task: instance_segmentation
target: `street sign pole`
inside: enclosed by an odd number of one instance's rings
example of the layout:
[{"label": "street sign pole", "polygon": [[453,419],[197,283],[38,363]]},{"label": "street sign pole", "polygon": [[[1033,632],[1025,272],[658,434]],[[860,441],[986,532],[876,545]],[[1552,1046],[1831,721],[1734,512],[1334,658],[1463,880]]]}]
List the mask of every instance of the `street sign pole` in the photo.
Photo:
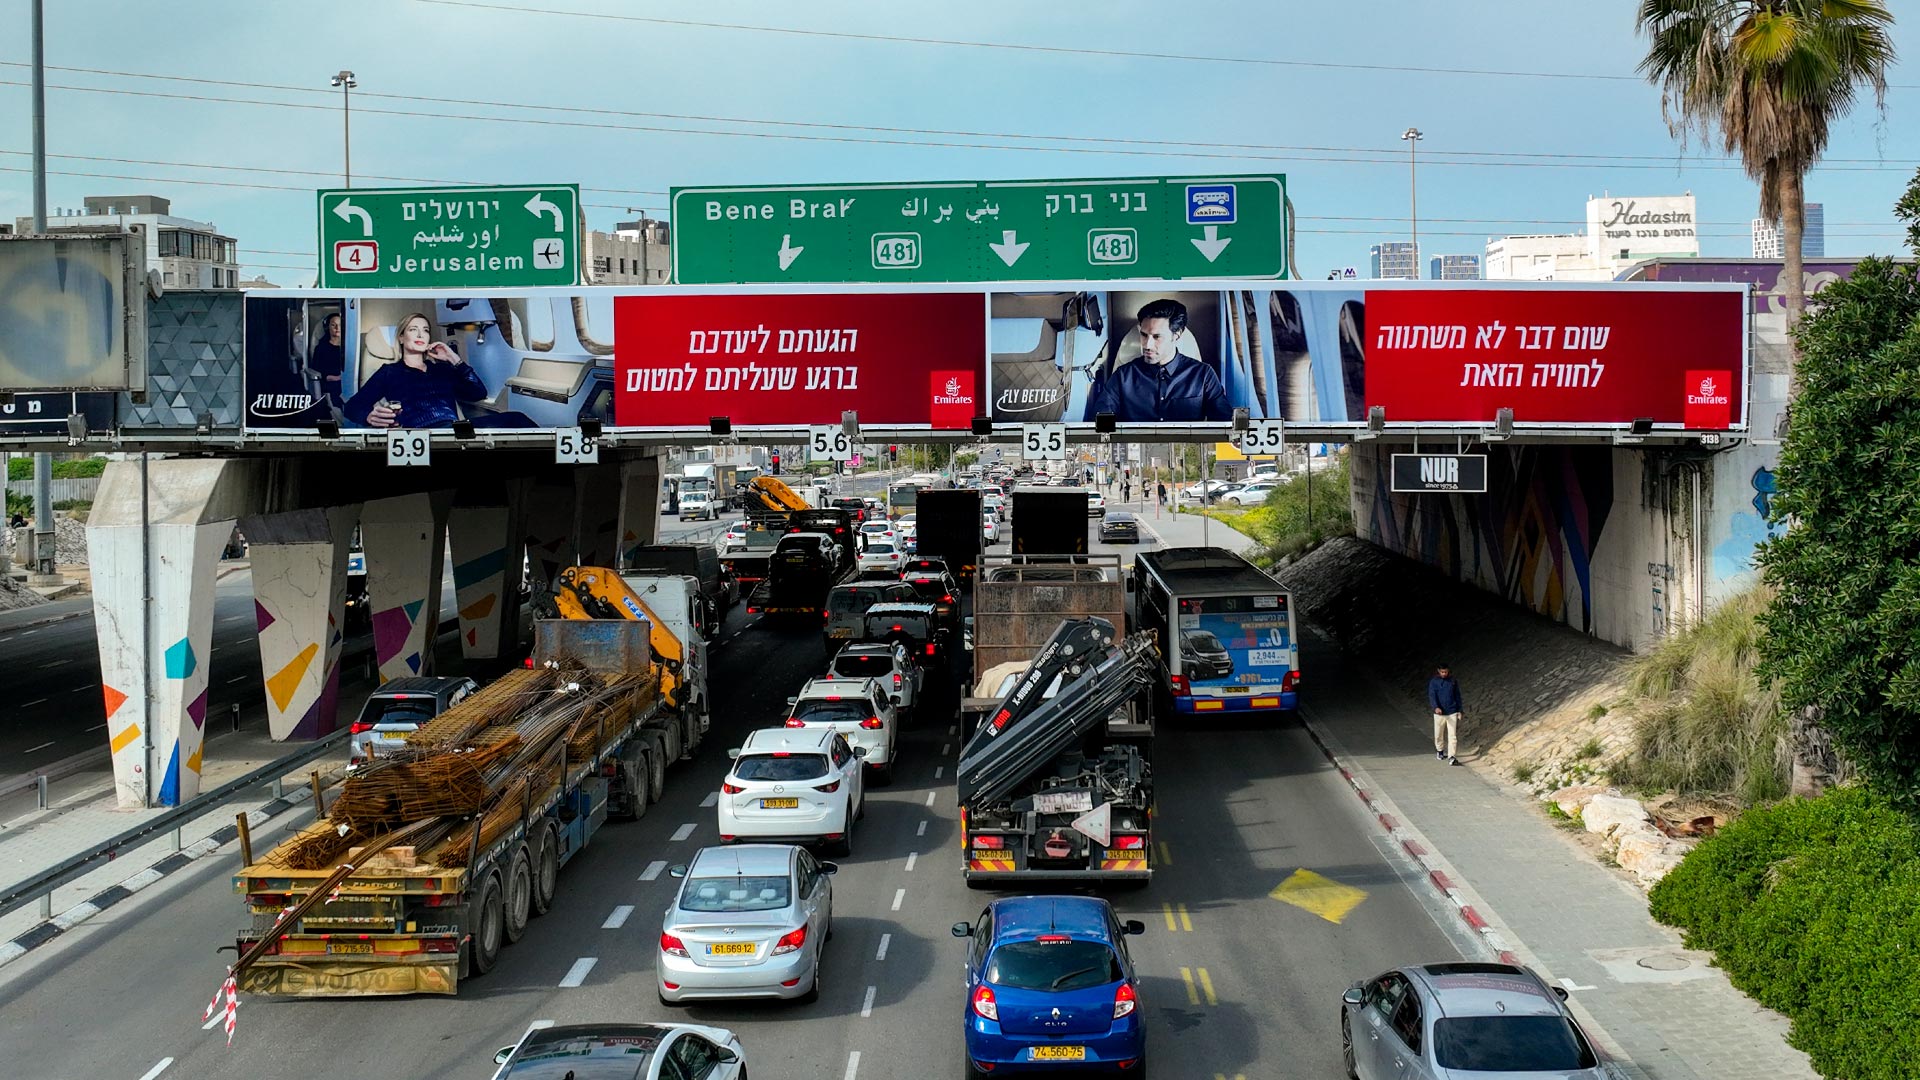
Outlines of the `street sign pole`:
[{"label": "street sign pole", "polygon": [[579,285],[581,277],[582,249],[578,185],[561,184],[540,186],[358,189],[330,189],[318,191],[319,281],[322,288],[415,288],[425,290]]}]

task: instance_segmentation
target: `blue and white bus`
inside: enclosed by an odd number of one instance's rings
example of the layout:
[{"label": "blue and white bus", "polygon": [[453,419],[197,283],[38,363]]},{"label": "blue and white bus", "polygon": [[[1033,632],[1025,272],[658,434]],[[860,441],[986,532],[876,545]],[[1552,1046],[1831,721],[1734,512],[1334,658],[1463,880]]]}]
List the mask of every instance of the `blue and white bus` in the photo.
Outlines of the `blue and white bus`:
[{"label": "blue and white bus", "polygon": [[1292,597],[1272,578],[1239,555],[1223,549],[1195,547],[1144,552],[1136,557],[1132,615],[1134,630],[1154,632],[1169,672],[1173,706],[1177,712],[1248,711],[1294,712],[1298,708],[1299,660]]}]

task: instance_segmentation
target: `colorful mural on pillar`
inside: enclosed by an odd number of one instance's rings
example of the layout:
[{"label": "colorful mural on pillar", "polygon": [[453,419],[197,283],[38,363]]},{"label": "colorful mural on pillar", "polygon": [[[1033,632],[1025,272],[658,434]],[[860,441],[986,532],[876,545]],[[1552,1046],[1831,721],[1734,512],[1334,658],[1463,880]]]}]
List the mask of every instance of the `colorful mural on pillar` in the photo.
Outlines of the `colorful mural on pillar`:
[{"label": "colorful mural on pillar", "polygon": [[[1585,632],[1594,629],[1592,558],[1614,502],[1612,448],[1608,447],[1527,445],[1490,450],[1488,492],[1483,495],[1393,495],[1383,455],[1366,491],[1369,515],[1355,525],[1365,538]],[[1361,470],[1355,469],[1356,489],[1361,485]]]},{"label": "colorful mural on pillar", "polygon": [[498,657],[505,624],[517,619],[521,565],[517,513],[509,506],[455,507],[449,515],[449,535],[454,557],[453,574],[463,653],[468,660]]},{"label": "colorful mural on pillar", "polygon": [[439,621],[445,530],[451,496],[448,491],[398,496],[365,503],[360,529],[367,557],[369,599],[376,660],[382,683],[394,678],[433,674],[432,645]]},{"label": "colorful mural on pillar", "polygon": [[249,546],[257,628],[270,734],[277,740],[311,740],[336,730],[337,720],[348,546],[360,506],[354,505],[288,513],[249,523],[248,534],[258,537]]}]

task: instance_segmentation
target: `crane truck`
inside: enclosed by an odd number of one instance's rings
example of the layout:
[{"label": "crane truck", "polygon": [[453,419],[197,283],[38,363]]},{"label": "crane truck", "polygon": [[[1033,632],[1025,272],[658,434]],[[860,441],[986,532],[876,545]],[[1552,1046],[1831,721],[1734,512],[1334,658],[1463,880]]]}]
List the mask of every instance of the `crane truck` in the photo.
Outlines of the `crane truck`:
[{"label": "crane truck", "polygon": [[537,620],[530,667],[508,673],[408,736],[408,746],[350,776],[323,817],[255,859],[243,828],[243,865],[232,881],[251,919],[238,935],[232,975],[239,990],[286,996],[338,997],[457,993],[461,982],[496,967],[504,947],[521,939],[530,920],[555,904],[557,876],[610,819],[636,819],[663,794],[668,766],[688,756],[707,728],[704,644],[693,633],[698,586],[690,578],[622,578],[607,569],[574,567],[561,573],[555,599],[566,618]]}]

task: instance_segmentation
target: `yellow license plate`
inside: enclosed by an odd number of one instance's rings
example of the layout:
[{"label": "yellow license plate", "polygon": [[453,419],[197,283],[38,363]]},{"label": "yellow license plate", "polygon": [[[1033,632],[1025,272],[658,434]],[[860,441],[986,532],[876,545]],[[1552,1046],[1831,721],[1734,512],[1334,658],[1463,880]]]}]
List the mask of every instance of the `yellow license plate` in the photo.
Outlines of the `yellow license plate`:
[{"label": "yellow license plate", "polygon": [[1086,1055],[1085,1046],[1036,1046],[1031,1049],[1031,1056],[1033,1060],[1084,1060]]},{"label": "yellow license plate", "polygon": [[762,798],[761,803],[761,809],[793,809],[798,808],[799,802],[797,798]]},{"label": "yellow license plate", "polygon": [[1003,849],[972,849],[970,854],[973,859],[983,861],[1001,861],[1010,862],[1014,861],[1014,852]]},{"label": "yellow license plate", "polygon": [[372,943],[334,943],[330,942],[327,946],[327,954],[332,955],[371,954],[375,951]]},{"label": "yellow license plate", "polygon": [[717,943],[709,945],[709,954],[717,956],[722,955],[751,955],[756,947],[750,943]]},{"label": "yellow license plate", "polygon": [[1225,686],[1220,689],[1226,693],[1230,693],[1243,694],[1251,692],[1251,688],[1244,686]]}]

